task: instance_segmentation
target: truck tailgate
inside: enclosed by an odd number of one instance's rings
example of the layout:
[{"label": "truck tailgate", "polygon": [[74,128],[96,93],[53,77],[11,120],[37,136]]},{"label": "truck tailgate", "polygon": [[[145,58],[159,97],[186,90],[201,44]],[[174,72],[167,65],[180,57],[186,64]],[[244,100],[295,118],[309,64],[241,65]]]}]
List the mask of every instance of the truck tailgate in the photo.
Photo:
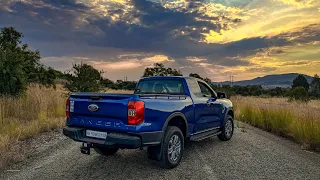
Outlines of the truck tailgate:
[{"label": "truck tailgate", "polygon": [[102,129],[100,128],[107,129],[111,128],[113,129],[117,129],[127,125],[127,119],[128,103],[131,96],[134,96],[131,94],[113,94],[93,93],[95,94],[87,93],[83,93],[79,94],[72,94],[70,97],[70,105],[74,109],[70,110],[70,115],[71,125],[78,126],[92,127]]}]

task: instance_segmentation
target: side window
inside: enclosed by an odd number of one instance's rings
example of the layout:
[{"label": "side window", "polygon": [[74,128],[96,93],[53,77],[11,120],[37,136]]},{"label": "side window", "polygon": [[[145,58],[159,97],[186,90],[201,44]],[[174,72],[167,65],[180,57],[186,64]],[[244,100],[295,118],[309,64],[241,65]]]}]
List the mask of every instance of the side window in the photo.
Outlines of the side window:
[{"label": "side window", "polygon": [[198,84],[196,80],[194,79],[187,79],[187,81],[189,89],[191,92],[192,93],[197,96],[202,96],[202,94]]},{"label": "side window", "polygon": [[208,97],[213,97],[214,94],[213,93],[209,87],[203,83],[202,82],[198,82],[199,86],[200,86],[201,92],[202,94]]}]

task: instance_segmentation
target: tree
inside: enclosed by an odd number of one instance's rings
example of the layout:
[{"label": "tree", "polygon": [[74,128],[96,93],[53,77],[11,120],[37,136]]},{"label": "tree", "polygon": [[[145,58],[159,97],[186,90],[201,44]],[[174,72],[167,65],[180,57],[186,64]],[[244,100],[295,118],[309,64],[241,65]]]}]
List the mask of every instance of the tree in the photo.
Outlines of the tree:
[{"label": "tree", "polygon": [[285,88],[277,87],[276,88],[265,90],[265,93],[270,95],[273,96],[278,96],[276,97],[284,96],[287,92],[287,90]]},{"label": "tree", "polygon": [[199,78],[198,79],[204,80],[203,79],[199,74],[195,73],[191,73],[190,72],[189,77]]},{"label": "tree", "polygon": [[318,75],[316,74],[315,74],[312,81],[310,85],[310,94],[315,97],[320,97],[320,79]]},{"label": "tree", "polygon": [[296,87],[292,89],[288,92],[289,100],[290,101],[296,100],[297,101],[308,102],[310,100],[308,96],[308,93],[304,87],[300,86],[298,87]]},{"label": "tree", "polygon": [[17,56],[17,54],[10,49],[6,49],[5,51],[1,49],[0,50],[0,94],[6,95],[10,95],[15,96],[19,95],[25,91],[27,85],[26,81],[26,77],[25,73],[23,69],[22,63],[24,59],[21,57]]},{"label": "tree", "polygon": [[202,78],[199,74],[195,73],[191,73],[190,72],[189,77],[192,77],[200,79],[208,83],[209,84],[211,84],[211,79],[210,79],[206,77],[207,78]]},{"label": "tree", "polygon": [[202,79],[209,84],[211,84],[211,79],[210,79],[206,77],[207,78]]},{"label": "tree", "polygon": [[182,73],[178,70],[170,68],[165,68],[163,64],[159,63],[155,63],[154,66],[155,67],[150,67],[146,68],[144,72],[143,77],[158,76],[182,76]]},{"label": "tree", "polygon": [[15,49],[22,43],[21,39],[23,36],[23,34],[17,31],[12,27],[4,27],[6,28],[1,28],[0,39],[0,48],[3,49],[9,48],[10,49]]},{"label": "tree", "polygon": [[305,88],[306,91],[310,90],[309,89],[309,83],[308,83],[306,78],[302,75],[298,75],[293,81],[292,88],[299,87],[301,87]]},{"label": "tree", "polygon": [[103,80],[102,78],[101,84],[105,87],[112,89],[116,89],[114,87],[115,84],[112,80],[105,78]]},{"label": "tree", "polygon": [[69,78],[67,83],[65,84],[65,88],[72,92],[95,92],[101,90],[102,85],[101,84],[102,77],[101,74],[103,73],[95,69],[91,66],[90,65],[81,63],[82,64],[74,64],[72,70],[68,74]]},{"label": "tree", "polygon": [[37,70],[38,75],[37,76],[36,82],[40,83],[41,84],[46,86],[50,86],[55,84],[55,81],[58,75],[57,71],[50,67],[46,68],[48,67],[40,66]]},{"label": "tree", "polygon": [[55,77],[51,70],[46,68],[40,64],[40,52],[36,51],[30,50],[27,44],[22,44],[21,38],[23,37],[23,34],[17,31],[12,27],[1,28],[0,35],[0,94],[12,95],[15,96],[23,93],[29,83],[39,83],[47,85],[51,85],[54,83]]}]

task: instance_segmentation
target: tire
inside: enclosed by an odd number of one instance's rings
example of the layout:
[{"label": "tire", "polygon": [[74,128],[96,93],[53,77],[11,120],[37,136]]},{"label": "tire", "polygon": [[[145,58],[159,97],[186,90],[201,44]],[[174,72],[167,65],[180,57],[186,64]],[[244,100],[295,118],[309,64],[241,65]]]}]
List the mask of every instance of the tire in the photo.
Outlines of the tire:
[{"label": "tire", "polygon": [[101,155],[107,156],[109,155],[113,155],[120,149],[118,148],[104,147],[105,146],[94,145],[93,147],[96,152]]},{"label": "tire", "polygon": [[218,135],[218,138],[222,141],[227,141],[231,139],[233,135],[234,129],[234,121],[232,117],[233,116],[228,115],[226,120],[224,122],[223,126],[221,130],[221,134]]},{"label": "tire", "polygon": [[[178,127],[174,126],[168,126],[166,130],[162,145],[161,146],[161,159],[159,162],[160,167],[168,169],[171,169],[177,166],[180,162],[182,158],[184,149],[184,137],[181,131]],[[170,149],[172,149],[172,151],[170,154]]]}]

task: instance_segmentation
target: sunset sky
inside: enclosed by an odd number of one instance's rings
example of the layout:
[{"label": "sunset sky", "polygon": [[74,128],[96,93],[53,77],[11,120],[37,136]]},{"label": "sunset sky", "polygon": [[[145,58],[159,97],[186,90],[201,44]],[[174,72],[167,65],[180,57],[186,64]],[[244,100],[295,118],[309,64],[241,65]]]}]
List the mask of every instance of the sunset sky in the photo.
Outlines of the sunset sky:
[{"label": "sunset sky", "polygon": [[316,73],[320,74],[320,0],[156,0],[0,0],[0,27],[12,26],[24,34],[23,42],[28,43],[32,49],[39,49],[42,57],[42,63],[62,71],[70,70],[72,63],[84,62],[106,72],[104,76],[113,80],[120,79],[127,75],[129,80],[136,80],[140,78],[145,68],[159,62],[182,71],[185,76],[191,73],[197,73],[214,81],[220,81],[229,80],[229,76],[233,73],[235,81],[253,78],[269,74],[279,74],[293,72],[308,74],[312,76]]}]

